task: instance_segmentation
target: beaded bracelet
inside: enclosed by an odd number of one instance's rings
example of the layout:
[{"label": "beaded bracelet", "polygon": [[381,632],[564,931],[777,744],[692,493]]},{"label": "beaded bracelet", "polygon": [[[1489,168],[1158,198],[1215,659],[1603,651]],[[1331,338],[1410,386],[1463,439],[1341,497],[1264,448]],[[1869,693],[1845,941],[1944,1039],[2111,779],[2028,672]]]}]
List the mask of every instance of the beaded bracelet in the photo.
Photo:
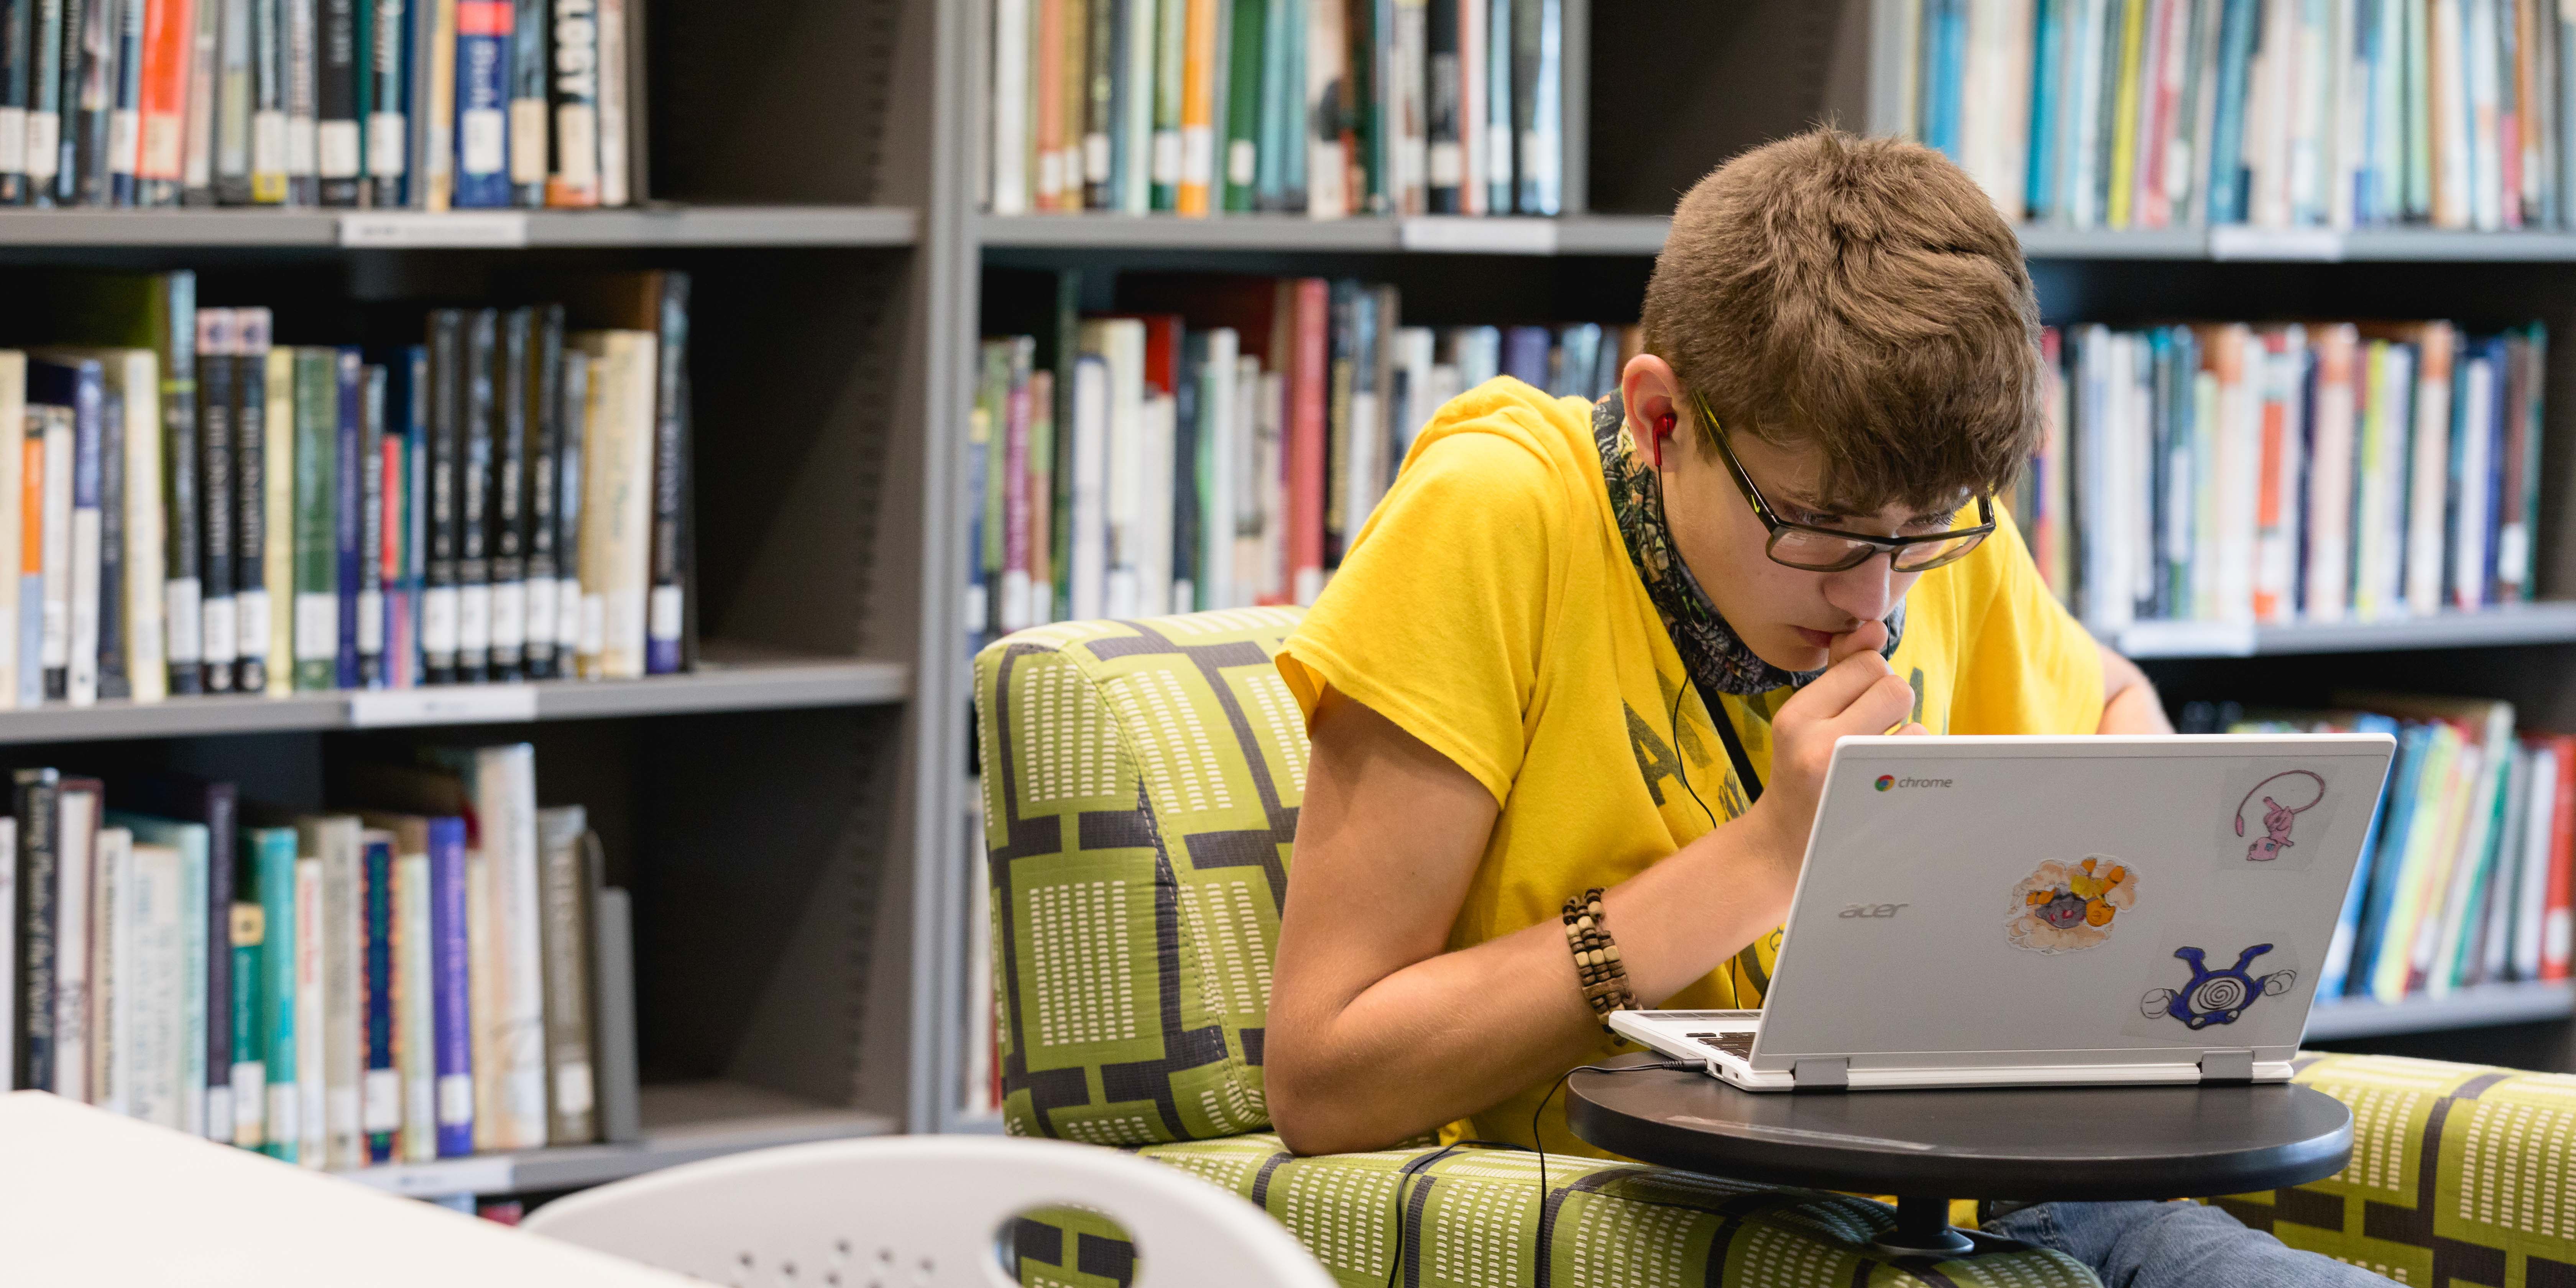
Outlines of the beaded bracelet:
[{"label": "beaded bracelet", "polygon": [[1560,913],[1584,998],[1596,1015],[1603,1018],[1603,1030],[1617,1036],[1605,1019],[1611,1011],[1639,1009],[1624,968],[1619,948],[1606,929],[1602,888],[1596,887],[1566,901]]}]

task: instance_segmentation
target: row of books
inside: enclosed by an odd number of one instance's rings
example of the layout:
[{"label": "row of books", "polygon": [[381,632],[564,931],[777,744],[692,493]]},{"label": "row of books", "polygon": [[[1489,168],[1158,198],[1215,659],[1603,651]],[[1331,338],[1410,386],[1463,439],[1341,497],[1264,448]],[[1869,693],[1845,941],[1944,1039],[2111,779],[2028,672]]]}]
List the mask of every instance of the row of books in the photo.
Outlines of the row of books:
[{"label": "row of books", "polygon": [[2098,634],[2141,620],[2261,622],[2369,620],[2490,606],[2533,598],[2547,334],[2539,323],[2487,337],[2435,322],[2174,325],[2133,332],[2092,325],[2042,333],[2054,373],[2046,442],[2021,483],[2016,508],[2044,578]]},{"label": "row of books", "polygon": [[2413,993],[2439,997],[2473,984],[2568,979],[2576,887],[2576,735],[2517,730],[2512,704],[2484,699],[2339,692],[2333,711],[2244,711],[2231,704],[2189,703],[2180,726],[2186,733],[2385,732],[2398,738],[2398,747],[2320,977],[2318,997],[2366,997],[2393,1003]]},{"label": "row of books", "polygon": [[1598,398],[1614,389],[1622,360],[1636,348],[1635,328],[1595,325],[1434,328],[1402,325],[1396,288],[1345,280],[1164,277],[1133,273],[1120,279],[1125,314],[1062,318],[1048,333],[988,338],[968,428],[973,491],[968,517],[970,562],[966,625],[973,642],[1053,620],[1138,616],[1269,603],[1311,603],[1433,411],[1463,390],[1503,374],[1562,395]]},{"label": "row of books", "polygon": [[532,747],[426,748],[416,764],[362,764],[346,770],[348,810],[295,815],[242,800],[233,784],[165,774],[109,783],[44,768],[16,770],[0,870],[10,916],[0,920],[0,1086],[39,1089],[311,1167],[342,1168],[600,1140],[604,1105],[601,1060],[629,1071],[633,1027],[622,988],[600,978],[600,935],[622,943],[624,895],[603,889],[601,849],[581,806],[538,809]]},{"label": "row of books", "polygon": [[0,205],[82,206],[268,205],[419,208],[622,206],[642,199],[643,0],[0,0]]},{"label": "row of books", "polygon": [[988,207],[997,214],[1094,210],[1203,216],[1218,212],[1279,211],[1331,218],[1354,214],[1558,214],[1562,206],[1564,6],[1555,0],[994,0]]},{"label": "row of books", "polygon": [[685,670],[686,277],[676,274],[620,274],[572,284],[573,303],[406,313],[400,321],[423,344],[294,346],[277,343],[268,307],[196,308],[193,280],[182,274],[61,281],[55,317],[96,344],[0,352],[0,564],[14,579],[0,596],[0,706],[158,699],[173,693],[274,693],[572,677],[617,678]]},{"label": "row of books", "polygon": [[2244,223],[2268,227],[2416,224],[2485,230],[2561,226],[2576,215],[2576,172],[2565,143],[2576,116],[2576,14],[2542,0],[1904,0],[1910,132],[1958,160],[2009,216],[2083,227],[2137,228]]}]

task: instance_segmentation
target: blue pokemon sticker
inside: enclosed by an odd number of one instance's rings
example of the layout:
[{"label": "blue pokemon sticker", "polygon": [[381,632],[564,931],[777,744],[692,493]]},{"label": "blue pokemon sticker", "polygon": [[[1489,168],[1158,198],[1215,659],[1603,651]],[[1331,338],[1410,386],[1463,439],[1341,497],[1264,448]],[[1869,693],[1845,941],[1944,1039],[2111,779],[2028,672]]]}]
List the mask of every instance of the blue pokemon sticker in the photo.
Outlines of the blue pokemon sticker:
[{"label": "blue pokemon sticker", "polygon": [[2258,997],[2284,994],[2296,983],[2297,971],[2285,969],[2258,976],[2248,973],[2253,960],[2273,950],[2273,943],[2261,943],[2244,948],[2231,968],[2210,970],[2201,947],[2181,946],[2172,954],[2190,968],[2191,978],[2181,989],[2159,988],[2147,991],[2140,1000],[2140,1014],[2150,1019],[2171,1018],[2196,1031],[2212,1025],[2234,1023]]}]

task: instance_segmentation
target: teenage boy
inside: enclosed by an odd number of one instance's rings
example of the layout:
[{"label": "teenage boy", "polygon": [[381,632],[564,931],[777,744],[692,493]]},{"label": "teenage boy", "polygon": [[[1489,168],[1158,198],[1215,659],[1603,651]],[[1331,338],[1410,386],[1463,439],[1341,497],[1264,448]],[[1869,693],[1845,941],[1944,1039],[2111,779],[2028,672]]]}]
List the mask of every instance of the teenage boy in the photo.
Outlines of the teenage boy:
[{"label": "teenage boy", "polygon": [[[1748,152],[1704,179],[1681,201],[1643,303],[1644,353],[1626,364],[1619,394],[1593,406],[1496,379],[1441,408],[1332,581],[1276,659],[1307,715],[1312,751],[1277,955],[1265,1070],[1273,1124],[1298,1152],[1370,1150],[1428,1130],[1593,1154],[1541,1100],[1567,1069],[1617,1053],[1599,1013],[1613,1005],[1731,1008],[1760,1006],[1833,745],[1846,734],[2170,733],[2154,691],[2135,666],[2098,645],[2048,594],[1998,496],[2034,450],[2042,416],[2036,304],[2014,234],[1963,172],[1922,146],[1819,130]],[[2012,1212],[1988,1228],[2073,1253],[2113,1284],[2336,1284],[2377,1278],[2275,1241],[2199,1204],[2054,1204]],[[1578,972],[1559,913],[1597,892],[1619,969]]]}]

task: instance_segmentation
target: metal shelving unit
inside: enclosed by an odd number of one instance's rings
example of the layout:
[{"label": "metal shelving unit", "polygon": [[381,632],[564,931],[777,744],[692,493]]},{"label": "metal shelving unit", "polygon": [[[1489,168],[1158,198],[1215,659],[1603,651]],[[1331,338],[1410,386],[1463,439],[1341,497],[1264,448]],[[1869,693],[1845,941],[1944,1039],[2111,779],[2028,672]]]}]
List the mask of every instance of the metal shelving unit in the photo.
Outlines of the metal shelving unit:
[{"label": "metal shelving unit", "polygon": [[669,205],[636,209],[585,211],[465,211],[435,214],[407,211],[280,209],[90,210],[82,209],[0,209],[0,247],[268,247],[418,249],[435,248],[773,246],[897,247],[915,242],[921,220],[913,208],[865,206]]},{"label": "metal shelving unit", "polygon": [[2327,1041],[2563,1019],[2576,1015],[2576,980],[2473,985],[2439,998],[2415,994],[2393,1004],[2364,999],[2320,1001],[2311,1010],[2304,1040]]},{"label": "metal shelving unit", "polygon": [[559,1190],[604,1183],[661,1168],[758,1148],[888,1134],[902,1130],[899,1122],[886,1115],[814,1104],[734,1082],[643,1088],[644,1138],[634,1143],[567,1146],[486,1154],[417,1163],[390,1163],[337,1173],[345,1178],[404,1195],[424,1197]]},{"label": "metal shelving unit", "polygon": [[2349,622],[2306,622],[2276,625],[2206,622],[2143,622],[2127,628],[2109,643],[2127,656],[2140,659],[2170,659],[2357,652],[2393,652],[2576,642],[2576,601],[2537,601],[2482,610],[2452,610],[2426,616]]}]

